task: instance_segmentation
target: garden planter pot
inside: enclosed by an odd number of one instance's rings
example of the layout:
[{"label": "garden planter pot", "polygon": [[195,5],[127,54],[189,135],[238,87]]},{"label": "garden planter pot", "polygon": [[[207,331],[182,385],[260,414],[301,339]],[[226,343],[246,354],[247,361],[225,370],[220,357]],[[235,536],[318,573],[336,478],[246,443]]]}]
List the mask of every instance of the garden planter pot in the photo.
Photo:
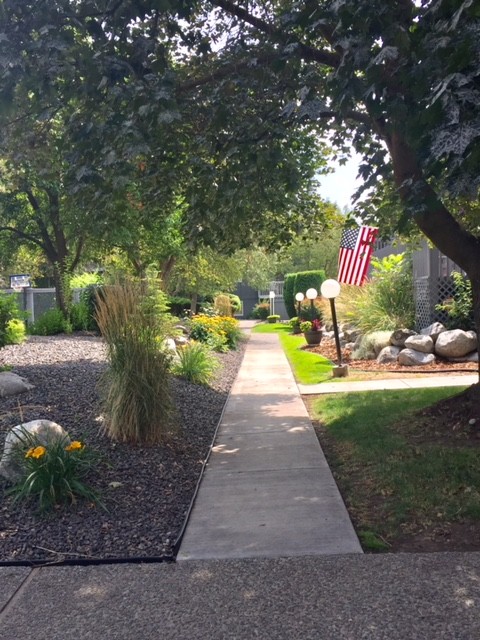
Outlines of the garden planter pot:
[{"label": "garden planter pot", "polygon": [[320,331],[307,331],[309,332],[304,332],[304,336],[306,341],[308,345],[316,345],[320,344],[322,337],[322,332]]}]

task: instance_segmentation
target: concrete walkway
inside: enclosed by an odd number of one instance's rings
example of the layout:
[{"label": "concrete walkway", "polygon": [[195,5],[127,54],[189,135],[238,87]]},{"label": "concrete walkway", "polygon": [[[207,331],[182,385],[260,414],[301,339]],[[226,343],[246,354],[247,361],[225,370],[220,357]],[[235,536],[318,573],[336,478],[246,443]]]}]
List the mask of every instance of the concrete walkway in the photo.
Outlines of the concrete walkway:
[{"label": "concrete walkway", "polygon": [[362,391],[381,390],[387,390],[457,386],[469,386],[478,382],[479,379],[478,374],[473,374],[457,375],[453,374],[443,375],[435,375],[427,374],[427,377],[411,378],[405,378],[362,381],[350,381],[346,378],[335,382],[307,385],[298,384],[298,389],[302,395],[312,395]]},{"label": "concrete walkway", "polygon": [[343,502],[315,434],[289,365],[276,334],[252,334],[239,372],[226,407],[213,450],[176,560],[267,557],[349,553],[363,553]]}]

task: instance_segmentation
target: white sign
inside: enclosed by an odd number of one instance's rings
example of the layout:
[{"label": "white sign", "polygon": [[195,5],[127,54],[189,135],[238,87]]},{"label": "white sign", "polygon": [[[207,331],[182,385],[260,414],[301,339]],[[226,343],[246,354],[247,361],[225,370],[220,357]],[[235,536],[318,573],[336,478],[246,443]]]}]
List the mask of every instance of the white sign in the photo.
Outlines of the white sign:
[{"label": "white sign", "polygon": [[30,276],[26,274],[19,274],[15,275],[10,275],[10,288],[15,289],[27,288],[31,286],[30,281]]}]

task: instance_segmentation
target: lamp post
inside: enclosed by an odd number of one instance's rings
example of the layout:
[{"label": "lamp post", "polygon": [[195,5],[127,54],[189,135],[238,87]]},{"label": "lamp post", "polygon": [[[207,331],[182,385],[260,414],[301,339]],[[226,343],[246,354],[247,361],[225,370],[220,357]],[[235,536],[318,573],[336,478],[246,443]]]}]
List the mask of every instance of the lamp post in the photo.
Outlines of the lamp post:
[{"label": "lamp post", "polygon": [[295,300],[297,301],[297,317],[300,318],[301,306],[301,304],[305,297],[303,293],[302,292],[298,292],[295,296]]},{"label": "lamp post", "polygon": [[313,321],[314,319],[314,300],[317,298],[318,294],[317,290],[313,288],[309,288],[306,292],[306,296],[310,301],[310,313],[311,317],[310,320]]},{"label": "lamp post", "polygon": [[275,291],[270,290],[272,291],[269,292],[270,306],[270,313],[272,316],[275,312]]},{"label": "lamp post", "polygon": [[321,295],[329,300],[331,309],[332,320],[336,346],[338,365],[333,367],[333,377],[346,377],[348,374],[348,365],[342,363],[342,358],[339,335],[335,304],[335,298],[340,294],[340,285],[335,279],[326,279],[321,286]]}]

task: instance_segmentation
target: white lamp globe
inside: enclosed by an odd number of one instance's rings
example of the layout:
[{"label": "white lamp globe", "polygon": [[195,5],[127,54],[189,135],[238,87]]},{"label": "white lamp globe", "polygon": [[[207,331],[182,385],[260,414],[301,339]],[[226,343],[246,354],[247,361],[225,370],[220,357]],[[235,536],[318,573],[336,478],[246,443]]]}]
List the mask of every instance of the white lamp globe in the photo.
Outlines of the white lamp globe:
[{"label": "white lamp globe", "polygon": [[303,293],[302,292],[298,292],[297,294],[296,292],[295,299],[298,303],[299,302],[303,301],[305,297]]},{"label": "white lamp globe", "polygon": [[336,298],[339,294],[341,289],[340,285],[337,280],[331,279],[327,279],[322,283],[321,288],[321,295],[327,299],[331,299]]},{"label": "white lamp globe", "polygon": [[307,299],[312,300],[316,299],[318,294],[317,290],[313,288],[309,288],[308,290],[307,288],[306,295]]}]

